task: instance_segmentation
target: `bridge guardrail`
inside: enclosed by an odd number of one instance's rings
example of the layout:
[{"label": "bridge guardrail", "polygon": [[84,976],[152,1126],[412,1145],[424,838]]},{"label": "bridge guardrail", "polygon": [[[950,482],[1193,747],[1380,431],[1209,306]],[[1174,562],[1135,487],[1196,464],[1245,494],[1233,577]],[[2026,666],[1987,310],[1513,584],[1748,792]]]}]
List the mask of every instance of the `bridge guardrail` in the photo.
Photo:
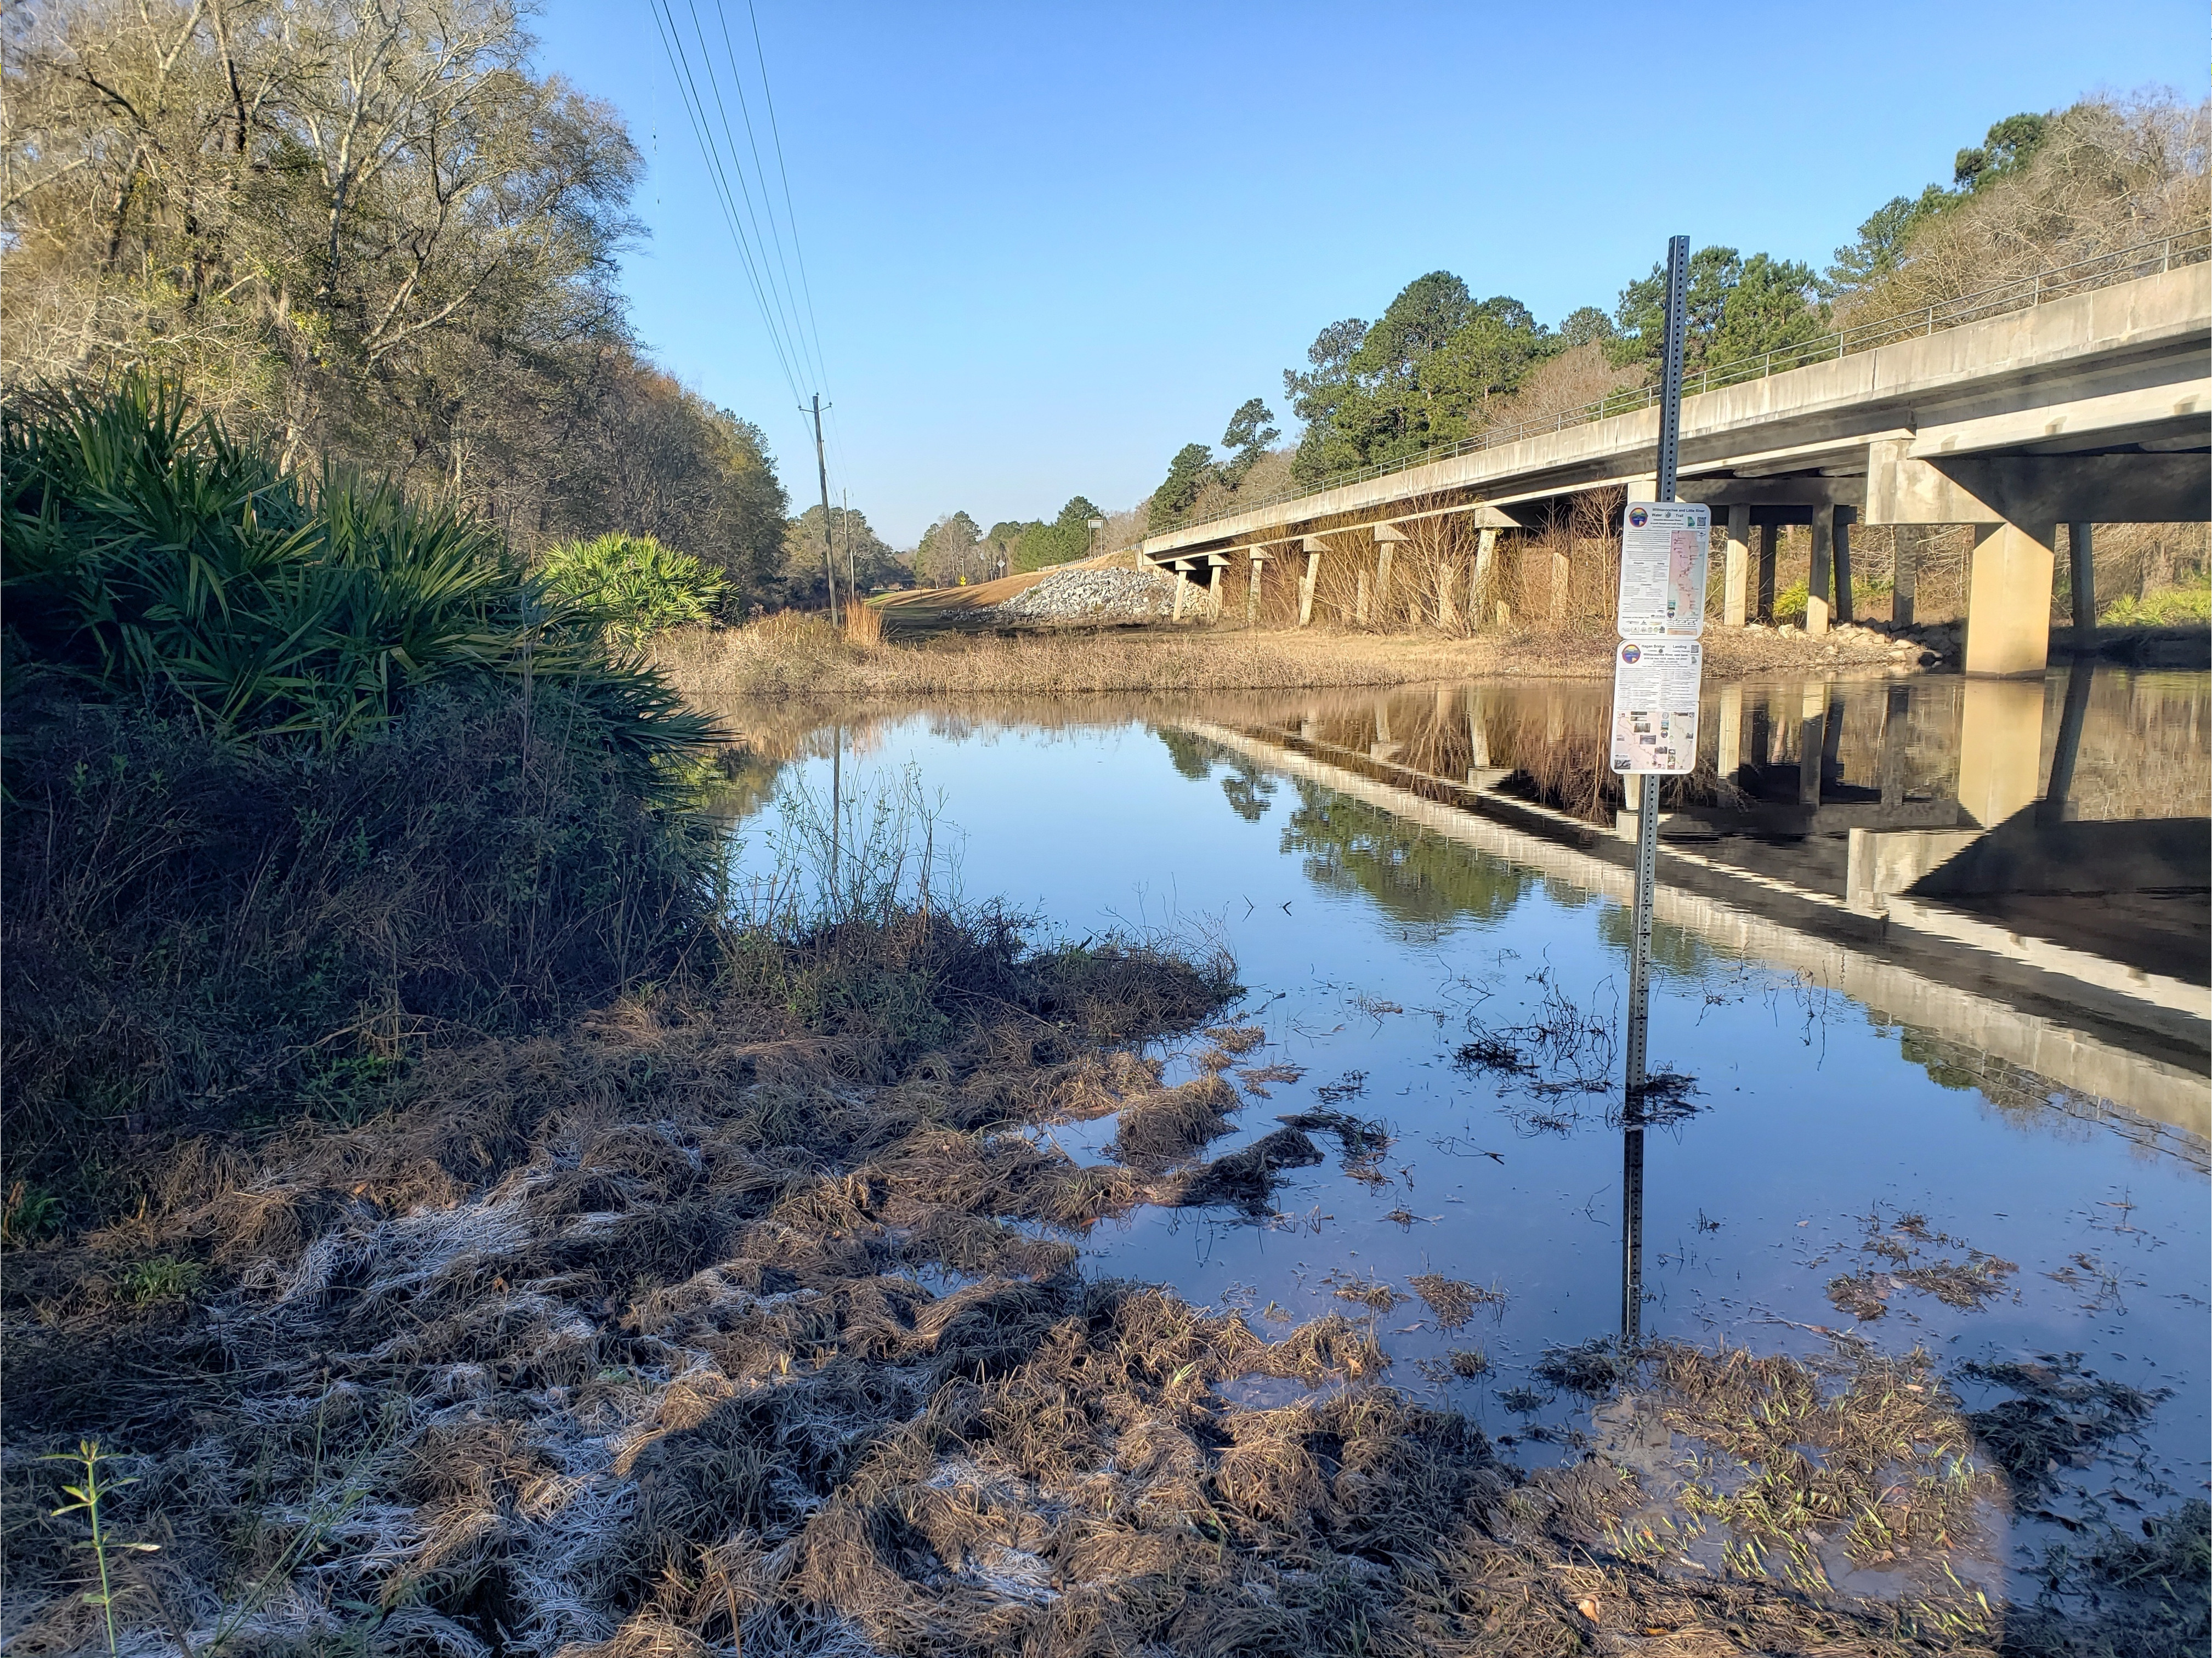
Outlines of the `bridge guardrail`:
[{"label": "bridge guardrail", "polygon": [[[1755,356],[1700,368],[1684,378],[1685,398],[2024,310],[2051,301],[2212,259],[2212,226],[2131,246],[1879,320],[1849,327]],[[1332,475],[1316,483],[1261,497],[1176,529],[1191,529],[1353,484],[1639,410],[1655,404],[1660,392],[1656,385],[1622,392],[1555,416],[1484,431],[1405,458]]]}]

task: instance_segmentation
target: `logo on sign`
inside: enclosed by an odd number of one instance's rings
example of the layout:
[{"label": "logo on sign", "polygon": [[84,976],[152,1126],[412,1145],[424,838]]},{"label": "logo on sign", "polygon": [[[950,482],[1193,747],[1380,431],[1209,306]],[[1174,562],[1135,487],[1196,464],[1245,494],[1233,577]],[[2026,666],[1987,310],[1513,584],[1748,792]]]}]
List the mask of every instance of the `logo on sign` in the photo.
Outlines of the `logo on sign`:
[{"label": "logo on sign", "polygon": [[1629,521],[1632,527],[1641,528],[1645,526],[1649,521],[1649,514],[1647,510],[1640,506],[1632,509],[1629,514]]},{"label": "logo on sign", "polygon": [[1641,652],[1639,647],[1632,642],[1622,645],[1620,659],[1625,664],[1632,665],[1640,660]]}]

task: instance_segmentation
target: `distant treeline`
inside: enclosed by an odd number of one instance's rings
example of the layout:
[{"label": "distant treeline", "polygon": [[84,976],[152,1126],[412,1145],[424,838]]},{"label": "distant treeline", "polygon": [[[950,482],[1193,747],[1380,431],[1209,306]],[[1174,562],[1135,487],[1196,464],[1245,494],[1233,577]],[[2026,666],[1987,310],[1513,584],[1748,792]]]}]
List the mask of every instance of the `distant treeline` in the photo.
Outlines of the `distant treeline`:
[{"label": "distant treeline", "polygon": [[[795,523],[762,430],[686,388],[647,360],[617,286],[617,257],[641,231],[629,208],[642,161],[614,110],[530,65],[532,42],[507,0],[227,0],[222,5],[59,0],[20,9],[9,27],[4,128],[9,184],[0,208],[0,380],[9,389],[151,370],[185,384],[198,405],[303,472],[332,460],[488,519],[526,553],[610,532],[657,538],[720,571],[726,612],[820,601],[826,581],[819,506]],[[836,514],[838,572],[878,568],[888,555],[858,517]]]},{"label": "distant treeline", "polygon": [[[1716,244],[1692,256],[1686,355],[1691,367],[1748,358],[1996,284],[2014,276],[2205,224],[2208,110],[2156,94],[2126,102],[2092,98],[2057,113],[2012,115],[1954,157],[1952,182],[1894,197],[1870,216],[1826,269]],[[1442,270],[1408,282],[1376,321],[1350,317],[1323,328],[1306,351],[1307,367],[1285,371],[1285,398],[1304,429],[1293,448],[1267,451],[1273,414],[1256,398],[1238,409],[1223,438],[1225,461],[1203,443],[1183,446],[1140,513],[1152,531],[1207,517],[1247,500],[1370,465],[1395,463],[1498,426],[1564,413],[1646,380],[1662,330],[1664,274],[1660,264],[1622,287],[1611,310],[1584,305],[1550,327],[1510,295],[1477,301],[1464,280]]]},{"label": "distant treeline", "polygon": [[1091,501],[1079,495],[1070,499],[1052,520],[1001,520],[985,531],[965,511],[956,511],[933,522],[924,533],[912,558],[918,580],[934,585],[948,585],[1042,568],[1085,557],[1095,549],[1107,546],[1090,527],[1091,520],[1103,516]]}]

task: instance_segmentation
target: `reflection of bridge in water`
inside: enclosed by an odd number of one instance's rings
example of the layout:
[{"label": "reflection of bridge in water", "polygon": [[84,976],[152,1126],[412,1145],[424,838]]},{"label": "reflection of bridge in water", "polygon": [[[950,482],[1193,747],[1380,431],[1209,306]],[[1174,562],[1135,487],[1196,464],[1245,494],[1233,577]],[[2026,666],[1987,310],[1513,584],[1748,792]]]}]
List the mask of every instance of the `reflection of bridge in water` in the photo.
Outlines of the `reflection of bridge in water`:
[{"label": "reflection of bridge in water", "polygon": [[[1709,688],[1698,772],[1672,793],[1663,820],[1658,918],[1686,942],[1796,970],[1901,1028],[1906,1052],[1943,1081],[1975,1086],[1996,1105],[2063,1108],[2201,1163],[2212,1123],[2212,997],[2206,956],[2212,867],[2212,683],[2201,676],[2131,673],[2084,663],[2045,682],[1877,681]],[[1602,763],[1607,686],[1522,683],[1317,695],[1236,722],[1178,720],[1183,731],[1382,810],[1401,822],[1585,890],[1626,902],[1632,890],[1632,824]]]}]

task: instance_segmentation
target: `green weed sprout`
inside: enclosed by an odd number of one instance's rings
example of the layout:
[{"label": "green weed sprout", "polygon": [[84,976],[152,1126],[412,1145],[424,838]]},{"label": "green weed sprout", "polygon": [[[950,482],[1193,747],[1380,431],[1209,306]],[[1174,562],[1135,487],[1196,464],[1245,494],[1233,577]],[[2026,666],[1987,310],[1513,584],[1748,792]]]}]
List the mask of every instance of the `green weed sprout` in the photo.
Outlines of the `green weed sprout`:
[{"label": "green weed sprout", "polygon": [[85,1594],[86,1602],[100,1607],[104,1615],[108,1648],[112,1655],[118,1650],[113,1607],[115,1598],[108,1558],[111,1547],[130,1552],[154,1552],[159,1546],[147,1543],[115,1543],[103,1530],[100,1504],[121,1488],[137,1483],[135,1478],[102,1480],[100,1464],[114,1458],[102,1451],[97,1441],[81,1441],[76,1452],[55,1454],[40,1459],[73,1463],[82,1467],[82,1484],[64,1485],[64,1493],[75,1500],[51,1512],[57,1518],[81,1511],[87,1515],[90,1528],[89,1547],[94,1551],[98,1564],[100,1590]]}]

